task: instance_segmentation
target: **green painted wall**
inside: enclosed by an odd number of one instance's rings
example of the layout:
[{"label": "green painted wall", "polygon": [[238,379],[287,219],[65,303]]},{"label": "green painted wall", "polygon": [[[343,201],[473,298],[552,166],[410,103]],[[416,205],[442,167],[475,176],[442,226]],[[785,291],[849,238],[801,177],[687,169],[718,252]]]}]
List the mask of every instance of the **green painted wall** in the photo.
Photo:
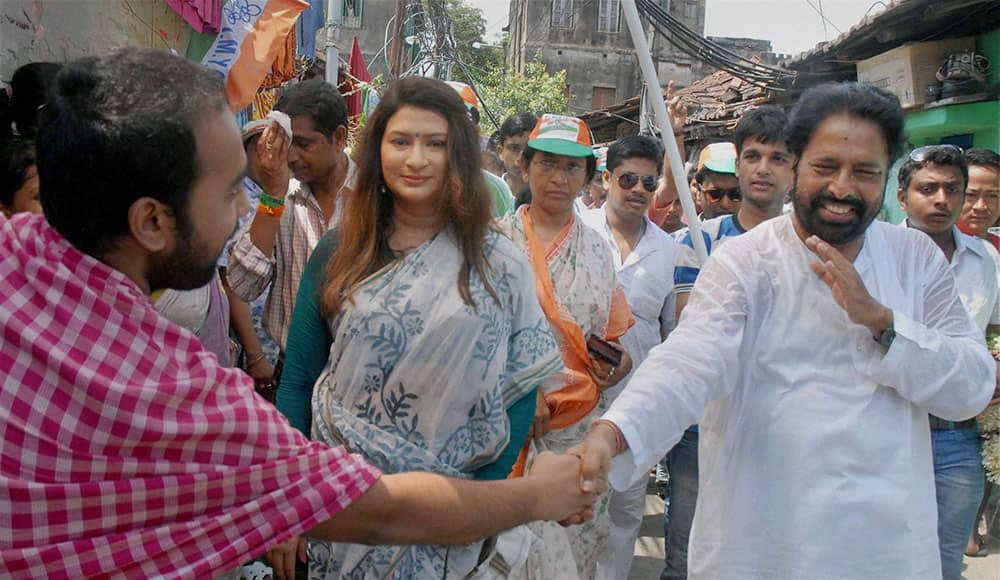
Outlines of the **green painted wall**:
[{"label": "green painted wall", "polygon": [[[947,138],[962,135],[972,135],[972,143],[974,147],[1000,151],[1000,99],[982,102],[953,105],[924,109],[906,113],[905,124],[907,135],[914,147],[940,143]],[[993,64],[989,80],[991,84],[1000,84],[1000,28],[976,38],[977,52],[988,57]],[[898,184],[896,176],[900,162],[893,167],[887,183],[881,218],[892,223],[899,223],[906,217],[899,207],[896,195]]]},{"label": "green painted wall", "polygon": [[[955,135],[973,134],[973,146],[996,150],[1000,150],[1000,100],[924,109],[906,114],[906,129],[912,143],[917,146],[940,143],[942,139]],[[1000,83],[1000,29],[996,29],[988,33],[980,35],[976,38],[977,52],[989,58],[994,65],[989,78],[989,83]]]}]

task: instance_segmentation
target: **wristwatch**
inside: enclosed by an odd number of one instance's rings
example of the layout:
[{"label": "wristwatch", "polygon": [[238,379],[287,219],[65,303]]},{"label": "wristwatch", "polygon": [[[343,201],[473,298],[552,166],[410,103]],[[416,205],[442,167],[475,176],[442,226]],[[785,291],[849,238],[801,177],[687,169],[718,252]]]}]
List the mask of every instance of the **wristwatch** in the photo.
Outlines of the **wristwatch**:
[{"label": "wristwatch", "polygon": [[896,333],[892,325],[881,332],[875,340],[887,351],[888,351],[893,343],[896,336]]}]

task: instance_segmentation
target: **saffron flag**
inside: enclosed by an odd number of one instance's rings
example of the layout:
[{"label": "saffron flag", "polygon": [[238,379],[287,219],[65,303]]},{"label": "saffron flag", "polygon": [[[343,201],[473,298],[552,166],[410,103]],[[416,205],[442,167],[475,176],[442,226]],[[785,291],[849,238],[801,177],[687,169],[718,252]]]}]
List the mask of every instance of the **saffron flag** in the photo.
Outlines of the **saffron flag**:
[{"label": "saffron flag", "polygon": [[221,30],[201,63],[226,79],[226,92],[230,108],[234,111],[241,110],[250,104],[301,12],[309,7],[307,0],[229,0],[223,7]]},{"label": "saffron flag", "polygon": [[346,97],[346,101],[349,117],[355,117],[363,113],[363,93],[367,92],[367,85],[371,80],[371,76],[364,60],[359,44],[357,36],[353,38],[353,44],[349,59],[349,74],[358,81],[361,86],[355,86],[351,94]]}]

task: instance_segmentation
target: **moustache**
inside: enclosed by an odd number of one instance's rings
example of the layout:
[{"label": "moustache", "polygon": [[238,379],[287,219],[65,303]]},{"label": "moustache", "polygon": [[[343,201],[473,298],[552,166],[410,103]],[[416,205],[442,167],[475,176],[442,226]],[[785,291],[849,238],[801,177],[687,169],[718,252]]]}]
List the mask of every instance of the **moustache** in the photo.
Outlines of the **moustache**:
[{"label": "moustache", "polygon": [[810,209],[813,211],[818,210],[820,206],[826,203],[836,203],[850,206],[861,215],[864,215],[866,207],[863,201],[856,197],[838,198],[824,190],[816,194],[810,202]]}]

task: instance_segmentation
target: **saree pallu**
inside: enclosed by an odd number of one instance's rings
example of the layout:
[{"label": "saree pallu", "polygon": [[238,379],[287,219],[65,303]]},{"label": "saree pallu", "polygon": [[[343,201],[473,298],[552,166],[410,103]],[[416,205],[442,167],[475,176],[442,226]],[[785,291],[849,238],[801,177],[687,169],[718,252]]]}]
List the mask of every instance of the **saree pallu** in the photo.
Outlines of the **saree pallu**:
[{"label": "saree pallu", "polygon": [[[558,347],[535,297],[533,272],[523,255],[503,236],[491,231],[487,238],[488,280],[500,303],[491,296],[482,280],[473,273],[469,284],[475,307],[462,302],[457,284],[462,255],[449,229],[362,282],[341,315],[331,321],[332,346],[328,362],[313,392],[313,436],[316,440],[346,445],[388,474],[419,470],[468,479],[478,469],[494,461],[509,442],[510,432],[505,410],[563,367]],[[475,565],[481,544],[466,547],[366,546],[338,543],[310,542],[310,576],[314,578],[460,578]]]},{"label": "saree pallu", "polygon": [[[588,374],[592,366],[585,344],[585,337],[593,333],[609,340],[621,337],[634,322],[623,293],[617,283],[613,258],[601,235],[583,224],[574,216],[548,247],[543,249],[533,231],[528,206],[523,206],[502,224],[517,246],[528,255],[535,268],[537,294],[560,346],[566,369],[543,382],[542,388],[552,416],[552,430],[532,445],[534,449],[526,458],[529,466],[534,453],[542,451],[561,453],[580,442],[589,430],[591,421],[605,412],[609,403]],[[528,526],[541,540],[532,551],[526,569],[513,577],[534,578],[593,578],[601,551],[608,549],[610,526],[607,510],[608,494],[604,494],[596,503],[594,519],[580,526],[564,528],[552,522],[537,522]]]}]

